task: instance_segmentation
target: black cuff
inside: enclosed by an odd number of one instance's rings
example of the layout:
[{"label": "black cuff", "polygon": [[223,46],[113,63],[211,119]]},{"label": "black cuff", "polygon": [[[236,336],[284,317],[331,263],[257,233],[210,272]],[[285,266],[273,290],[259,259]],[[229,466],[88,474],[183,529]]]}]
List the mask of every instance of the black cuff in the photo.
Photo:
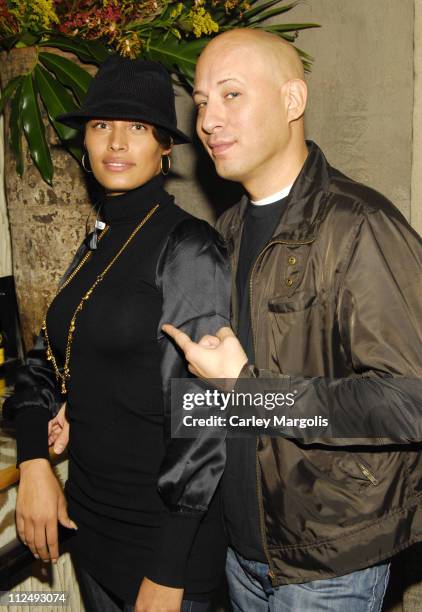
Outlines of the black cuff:
[{"label": "black cuff", "polygon": [[185,574],[188,557],[200,523],[203,515],[191,515],[174,513],[169,515],[167,520],[161,528],[159,538],[156,544],[153,563],[151,568],[146,575],[149,579],[158,584],[175,588],[184,588],[185,582]]},{"label": "black cuff", "polygon": [[49,459],[48,438],[48,423],[51,417],[47,410],[38,406],[33,406],[17,412],[14,421],[16,432],[17,458],[16,467],[22,462],[28,460],[38,458],[44,458]]}]

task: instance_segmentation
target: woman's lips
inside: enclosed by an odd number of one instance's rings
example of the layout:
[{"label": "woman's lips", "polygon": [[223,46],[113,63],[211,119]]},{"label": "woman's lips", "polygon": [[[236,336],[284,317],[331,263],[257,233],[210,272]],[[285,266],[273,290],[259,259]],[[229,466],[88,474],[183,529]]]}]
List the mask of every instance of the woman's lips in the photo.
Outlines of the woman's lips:
[{"label": "woman's lips", "polygon": [[135,164],[129,162],[117,161],[104,161],[103,163],[105,167],[109,170],[113,172],[123,172],[132,168]]}]

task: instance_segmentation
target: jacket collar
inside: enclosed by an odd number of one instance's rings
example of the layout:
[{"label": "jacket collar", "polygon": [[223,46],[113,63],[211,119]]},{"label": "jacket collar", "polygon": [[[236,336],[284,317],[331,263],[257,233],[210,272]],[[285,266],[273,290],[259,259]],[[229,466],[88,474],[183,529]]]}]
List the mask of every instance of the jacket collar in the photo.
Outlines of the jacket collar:
[{"label": "jacket collar", "polygon": [[[322,214],[330,179],[330,167],[320,148],[313,141],[307,141],[308,156],[285,201],[281,217],[271,240],[280,240],[291,243],[305,243],[314,241],[318,224]],[[238,205],[237,214],[233,216],[228,238],[234,238],[235,234],[242,229],[245,211],[249,198],[244,194]]]}]

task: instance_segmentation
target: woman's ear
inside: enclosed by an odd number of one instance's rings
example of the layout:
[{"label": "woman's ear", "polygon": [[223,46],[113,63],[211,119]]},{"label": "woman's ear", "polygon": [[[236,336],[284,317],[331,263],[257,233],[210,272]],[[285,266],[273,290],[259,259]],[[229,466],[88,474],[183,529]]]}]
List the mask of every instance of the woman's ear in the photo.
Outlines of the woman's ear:
[{"label": "woman's ear", "polygon": [[173,138],[171,138],[170,141],[170,143],[168,147],[162,147],[162,151],[161,154],[164,155],[169,155],[172,153],[173,145]]},{"label": "woman's ear", "polygon": [[287,108],[287,115],[289,122],[294,121],[302,117],[305,111],[307,99],[307,84],[301,79],[292,79],[283,84]]}]

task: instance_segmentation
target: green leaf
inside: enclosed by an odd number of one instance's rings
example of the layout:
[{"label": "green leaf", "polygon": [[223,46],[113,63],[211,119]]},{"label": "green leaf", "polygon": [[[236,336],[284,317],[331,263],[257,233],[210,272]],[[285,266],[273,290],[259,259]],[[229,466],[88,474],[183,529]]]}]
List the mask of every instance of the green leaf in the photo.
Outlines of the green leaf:
[{"label": "green leaf", "polygon": [[81,147],[73,146],[75,145],[69,146],[71,145],[66,144],[66,148],[76,160],[80,163],[82,162],[83,150]]},{"label": "green leaf", "polygon": [[46,70],[38,64],[34,70],[34,74],[37,86],[50,120],[53,126],[62,140],[67,140],[72,139],[76,136],[77,131],[56,121],[58,115],[76,110],[77,106],[66,88]]},{"label": "green leaf", "polygon": [[[246,28],[249,24],[251,19],[272,6],[279,4],[281,0],[270,0],[265,2],[242,13],[232,16],[228,19],[223,19],[222,23],[225,27],[229,26],[234,27],[238,25]],[[277,14],[282,14],[287,12],[294,8],[300,1],[296,0],[288,5],[278,7]],[[252,5],[256,3],[248,3]]]},{"label": "green leaf", "polygon": [[69,59],[62,57],[53,53],[45,52],[39,52],[39,59],[46,68],[55,74],[57,78],[62,84],[71,89],[80,103],[84,100],[89,85],[92,79],[91,75],[85,70]]},{"label": "green leaf", "polygon": [[[259,6],[255,7],[244,12],[242,16],[242,20],[246,20],[248,21],[253,17],[261,13],[267,9],[275,5],[280,4],[280,0],[269,0],[269,1],[259,5]],[[289,11],[299,4],[299,0],[297,0],[287,5],[283,6],[284,7],[279,6],[276,10],[278,10],[278,15]]]},{"label": "green leaf", "polygon": [[45,129],[38,104],[37,93],[33,79],[32,74],[27,74],[24,78],[22,88],[22,101],[21,105],[22,115],[22,124],[28,143],[31,156],[45,181],[51,185],[54,171],[50,153],[45,134]]},{"label": "green leaf", "polygon": [[181,43],[174,37],[169,37],[165,42],[160,38],[154,39],[149,43],[147,52],[148,58],[162,63],[166,68],[180,72],[191,82],[194,76],[195,68],[198,56],[211,38],[202,38],[194,41]]},{"label": "green leaf", "polygon": [[224,5],[220,4],[220,8],[214,7],[212,11],[212,17],[214,21],[218,23],[220,27],[230,23],[237,24],[241,15],[238,14],[227,12],[224,7]]},{"label": "green leaf", "polygon": [[[249,21],[248,22],[248,26],[255,24],[279,15],[281,13],[280,12],[279,8],[275,8],[258,15],[253,19]],[[296,25],[294,24],[285,24],[288,25]]]},{"label": "green leaf", "polygon": [[9,81],[5,88],[3,89],[0,101],[0,114],[2,113],[7,102],[10,97],[16,89],[19,84],[22,80],[23,76],[17,76]]},{"label": "green leaf", "polygon": [[313,28],[317,28],[321,27],[320,24],[312,23],[304,23],[300,24],[277,24],[265,26],[265,30],[268,31],[277,33],[278,32],[283,32],[298,31]]},{"label": "green leaf", "polygon": [[296,50],[302,58],[307,59],[305,60],[313,61],[314,58],[301,49],[296,46],[295,45]]},{"label": "green leaf", "polygon": [[296,46],[295,47],[295,48],[301,58],[306,72],[310,72],[312,64],[314,58]]},{"label": "green leaf", "polygon": [[53,36],[39,43],[39,46],[48,46],[57,48],[74,53],[81,60],[88,63],[96,63],[94,58],[87,47],[86,42],[79,38],[73,37],[72,38],[63,36]]},{"label": "green leaf", "polygon": [[20,37],[19,42],[24,44],[26,47],[32,46],[39,40],[39,36],[36,33],[28,31],[23,32],[25,33],[21,33]]},{"label": "green leaf", "polygon": [[22,150],[22,135],[21,106],[21,97],[23,80],[23,76],[17,88],[11,101],[11,111],[9,119],[9,132],[10,136],[9,140],[11,149],[15,158],[16,168],[17,173],[21,178],[24,170],[24,166]]},{"label": "green leaf", "polygon": [[0,39],[0,48],[7,50],[11,50],[20,39],[20,34],[16,34],[16,35],[7,36]]},{"label": "green leaf", "polygon": [[99,40],[85,40],[77,37],[61,36],[53,36],[40,43],[40,46],[50,46],[71,52],[78,56],[80,60],[88,63],[99,64],[107,58],[111,53],[107,46]]},{"label": "green leaf", "polygon": [[91,54],[96,63],[101,63],[111,55],[111,54],[106,45],[105,45],[98,40],[92,40],[90,41],[85,41],[85,47]]}]

